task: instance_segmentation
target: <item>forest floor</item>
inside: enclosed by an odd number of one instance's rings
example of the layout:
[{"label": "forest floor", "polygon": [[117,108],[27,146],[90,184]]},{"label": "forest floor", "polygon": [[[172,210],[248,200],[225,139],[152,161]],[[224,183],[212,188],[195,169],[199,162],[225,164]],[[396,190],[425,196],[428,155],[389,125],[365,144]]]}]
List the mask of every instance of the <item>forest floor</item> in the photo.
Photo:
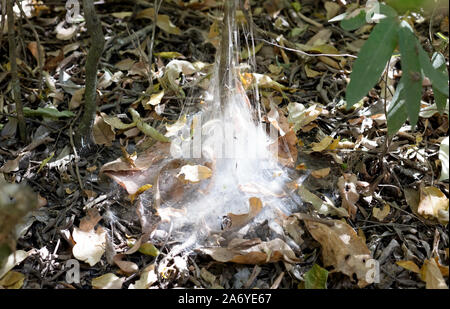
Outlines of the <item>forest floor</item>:
[{"label": "forest floor", "polygon": [[[258,288],[421,288],[448,285],[449,239],[445,218],[423,217],[417,210],[421,207],[445,207],[448,222],[449,180],[441,181],[440,143],[448,134],[448,108],[442,116],[435,109],[431,87],[424,81],[421,113],[416,129],[406,124],[388,141],[384,99],[389,100],[402,72],[397,58],[392,59],[381,82],[354,108],[346,111],[344,99],[353,61],[373,26],[368,24],[353,32],[343,31],[338,24],[326,21],[351,7],[340,2],[298,1],[301,7],[280,1],[250,1],[254,27],[256,72],[244,72],[241,77],[244,85],[256,82],[261,89],[261,103],[267,111],[263,118],[267,123],[273,110],[280,114],[279,126],[285,125],[291,111],[286,107],[291,103],[300,103],[301,124],[290,149],[296,160],[281,159],[303,182],[292,191],[303,200],[297,212],[249,227],[245,234],[231,240],[219,232],[214,245],[182,248],[174,230],[158,229],[158,223],[178,214],[174,208],[164,212],[154,208],[156,191],[163,200],[183,197],[176,182],[150,187],[139,178],[158,160],[168,155],[166,143],[147,136],[130,120],[129,107],[134,108],[143,120],[163,134],[186,112],[198,108],[216,53],[220,35],[222,10],[217,1],[164,1],[159,9],[157,26],[153,26],[153,1],[135,0],[104,1],[96,5],[107,43],[99,65],[98,112],[94,127],[95,147],[79,152],[74,145],[72,136],[83,109],[84,66],[89,45],[89,38],[84,21],[72,24],[65,23],[66,11],[63,1],[49,1],[24,10],[29,17],[16,19],[19,74],[29,140],[25,143],[20,142],[11,94],[7,40],[4,33],[0,47],[0,181],[27,184],[38,196],[38,206],[18,224],[16,249],[24,256],[0,274],[0,286],[28,288]],[[413,21],[421,43],[429,51],[446,42],[433,34],[439,32],[448,37],[448,9],[435,11],[433,18]],[[67,262],[75,258],[80,262],[80,282],[67,282]],[[367,263],[372,258],[379,264],[379,272],[369,281]],[[249,37],[243,32],[241,60],[246,61],[245,41]],[[26,196],[21,189],[13,194],[19,204]],[[241,13],[235,19],[246,22],[245,15]],[[264,74],[260,80],[250,73]],[[444,53],[448,61],[448,42]],[[179,165],[169,171],[178,172]]]}]

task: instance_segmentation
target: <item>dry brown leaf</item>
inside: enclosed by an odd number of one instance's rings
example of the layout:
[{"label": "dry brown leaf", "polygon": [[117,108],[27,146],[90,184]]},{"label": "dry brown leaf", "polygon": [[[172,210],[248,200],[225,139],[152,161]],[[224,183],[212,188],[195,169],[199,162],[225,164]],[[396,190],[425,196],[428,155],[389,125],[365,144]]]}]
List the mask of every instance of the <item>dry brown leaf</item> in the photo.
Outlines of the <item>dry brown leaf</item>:
[{"label": "dry brown leaf", "polygon": [[337,15],[338,15],[339,12],[341,8],[341,6],[337,3],[330,1],[326,1],[324,5],[326,12],[327,15],[326,16],[327,20],[329,20]]},{"label": "dry brown leaf", "polygon": [[124,261],[123,258],[127,255],[125,254],[115,254],[113,258],[114,263],[126,274],[132,274],[138,272],[139,268],[138,268],[137,264],[134,263],[129,261]]},{"label": "dry brown leaf", "polygon": [[227,215],[231,220],[231,225],[229,229],[239,228],[244,226],[256,216],[259,214],[263,207],[263,205],[260,199],[256,197],[251,197],[249,200],[249,212],[245,214],[239,214],[237,215],[232,213],[228,213]]},{"label": "dry brown leaf", "polygon": [[19,170],[19,163],[23,156],[23,154],[20,155],[14,159],[6,161],[6,163],[0,168],[0,172],[7,173],[15,172]]},{"label": "dry brown leaf", "polygon": [[110,125],[108,125],[104,120],[102,116],[96,115],[93,128],[93,136],[94,142],[98,145],[112,146],[112,142],[115,138],[115,134]]},{"label": "dry brown leaf", "polygon": [[272,263],[280,261],[284,261],[290,263],[296,263],[300,261],[289,246],[280,239],[277,238],[267,242],[262,242],[258,239],[249,240],[247,239],[233,239],[230,243],[227,248],[217,247],[200,249],[200,251],[211,256],[215,260],[221,262],[232,262],[240,264],[257,264]]},{"label": "dry brown leaf", "polygon": [[329,175],[331,168],[322,168],[324,169],[315,170],[311,172],[311,175],[315,178],[323,178]]},{"label": "dry brown leaf", "polygon": [[421,272],[419,267],[412,261],[396,261],[396,264],[402,267],[403,268],[416,273],[420,274]]},{"label": "dry brown leaf", "polygon": [[371,254],[365,243],[349,225],[342,221],[338,220],[329,220],[334,225],[332,226],[313,221],[305,220],[305,224],[314,239],[318,241],[322,247],[322,258],[325,267],[333,266],[335,270],[344,274],[352,278],[355,273],[358,280],[358,286],[362,288],[368,285],[366,278],[367,273],[369,269],[366,266],[366,261],[371,259]]},{"label": "dry brown leaf", "polygon": [[77,108],[81,105],[83,98],[85,90],[85,88],[84,87],[79,89],[74,92],[69,103],[69,110],[72,110]]},{"label": "dry brown leaf", "polygon": [[374,207],[372,212],[374,217],[379,221],[382,221],[389,215],[390,211],[390,206],[387,204],[385,204],[382,209]]},{"label": "dry brown leaf", "polygon": [[27,47],[28,49],[36,60],[39,66],[41,64],[43,65],[45,62],[45,51],[41,44],[40,49],[40,54],[41,58],[39,60],[39,56],[38,45],[36,41],[31,41],[33,42],[28,43]]},{"label": "dry brown leaf", "polygon": [[[156,25],[161,29],[166,32],[170,34],[181,35],[182,31],[172,23],[169,16],[165,15],[158,14],[157,17]],[[153,20],[155,17],[155,12],[154,8],[148,8],[139,12],[136,16],[137,19],[141,18],[145,18]]]},{"label": "dry brown leaf", "polygon": [[153,183],[158,173],[158,168],[155,164],[168,157],[170,149],[170,143],[162,143],[158,142],[152,147],[141,153],[138,156],[134,161],[134,166],[124,157],[119,158],[102,166],[99,173],[101,175],[103,174],[111,178],[125,189],[129,195],[134,194],[143,186],[149,183]]},{"label": "dry brown leaf", "polygon": [[87,211],[87,215],[80,220],[80,224],[79,227],[81,231],[87,232],[93,230],[97,224],[102,218],[102,216],[101,216],[96,208],[91,208]]},{"label": "dry brown leaf", "polygon": [[446,284],[442,274],[435,260],[433,259],[428,259],[430,260],[425,260],[423,267],[422,265],[421,274],[422,280],[426,282],[426,289],[448,289],[448,286]]},{"label": "dry brown leaf", "polygon": [[337,183],[340,195],[342,199],[342,207],[347,209],[352,219],[354,219],[357,211],[356,203],[359,199],[359,194],[357,191],[357,178],[355,174],[346,173],[339,178]]}]

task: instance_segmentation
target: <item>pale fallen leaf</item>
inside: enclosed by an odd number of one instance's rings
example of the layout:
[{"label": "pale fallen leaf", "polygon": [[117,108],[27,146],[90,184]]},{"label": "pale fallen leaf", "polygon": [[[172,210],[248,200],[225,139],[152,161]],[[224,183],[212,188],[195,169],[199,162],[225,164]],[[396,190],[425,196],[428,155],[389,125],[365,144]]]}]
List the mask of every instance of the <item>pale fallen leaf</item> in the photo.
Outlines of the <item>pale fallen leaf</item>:
[{"label": "pale fallen leaf", "polygon": [[152,106],[154,106],[159,105],[164,95],[164,90],[161,91],[155,94],[152,94],[148,100],[143,100],[142,102],[142,106],[143,104],[144,108],[149,109],[151,105]]},{"label": "pale fallen leaf", "polygon": [[91,283],[93,288],[96,289],[119,289],[122,287],[123,283],[125,280],[125,278],[120,278],[115,275],[115,274],[111,273],[107,273],[107,274],[94,278]]},{"label": "pale fallen leaf", "polygon": [[382,221],[389,215],[390,211],[390,206],[387,204],[385,204],[382,209],[374,207],[372,212],[374,217],[379,221]]},{"label": "pale fallen leaf", "polygon": [[75,244],[72,250],[74,257],[79,260],[87,263],[92,266],[99,262],[105,250],[106,240],[106,233],[101,226],[94,228],[101,218],[97,211],[91,208],[87,216],[80,221],[80,228],[75,227],[72,233],[72,237],[75,242]]},{"label": "pale fallen leaf", "polygon": [[445,195],[439,188],[431,186],[426,187],[422,187],[420,191],[420,201],[418,207],[418,213],[422,216],[427,219],[435,219],[439,220],[442,224],[446,224],[449,222],[444,222],[445,212],[447,212],[447,217],[448,219],[449,200]]},{"label": "pale fallen leaf", "polygon": [[424,264],[422,267],[421,272],[422,280],[426,282],[426,289],[448,289],[448,286],[447,286],[440,270],[434,259],[428,259],[430,260],[425,260]]},{"label": "pale fallen leaf", "polygon": [[25,251],[21,250],[17,250],[9,255],[3,262],[3,265],[1,265],[0,272],[0,279],[1,279],[12,269],[17,265],[19,264],[28,257],[29,253]]},{"label": "pale fallen leaf", "polygon": [[441,177],[440,175],[439,181],[443,181],[449,179],[449,136],[447,136],[441,141],[439,153],[439,159],[441,162]]},{"label": "pale fallen leaf", "polygon": [[287,107],[288,113],[288,122],[294,124],[293,130],[296,132],[303,127],[309,124],[313,121],[317,119],[318,116],[322,113],[322,109],[315,104],[314,104],[307,108],[303,104],[297,103],[289,103]]},{"label": "pale fallen leaf", "polygon": [[55,30],[56,32],[56,38],[60,40],[69,40],[73,38],[76,33],[78,27],[77,25],[73,25],[70,27],[69,28],[65,28],[64,25],[66,24],[65,20],[63,20],[57,25]]},{"label": "pale fallen leaf", "polygon": [[159,280],[155,271],[155,265],[153,264],[145,268],[143,272],[141,274],[139,280],[138,280],[133,284],[129,284],[129,289],[147,289],[156,282]]},{"label": "pale fallen leaf", "polygon": [[334,139],[330,136],[327,136],[320,141],[321,142],[315,143],[316,142],[311,143],[311,147],[313,151],[318,152],[320,152],[326,149],[332,144],[333,140]]},{"label": "pale fallen leaf", "polygon": [[296,263],[300,261],[289,246],[280,239],[277,238],[267,242],[262,242],[258,239],[249,240],[247,239],[233,239],[230,243],[227,248],[218,247],[206,248],[201,248],[200,251],[211,256],[215,260],[219,262],[232,262],[240,264],[257,264],[272,263],[280,261],[284,261],[290,263]]},{"label": "pale fallen leaf", "polygon": [[335,271],[340,272],[352,278],[354,274],[358,280],[358,286],[362,288],[368,285],[366,278],[367,273],[369,269],[366,266],[366,261],[372,258],[369,250],[364,242],[350,226],[344,222],[339,220],[328,220],[333,226],[313,221],[305,220],[305,224],[313,238],[321,244],[322,248],[322,258],[324,267],[333,266]]},{"label": "pale fallen leaf", "polygon": [[183,165],[185,166],[181,167],[180,171],[177,176],[179,179],[181,175],[184,175],[182,179],[189,182],[194,183],[200,182],[200,181],[211,177],[212,175],[212,170],[209,168],[205,166],[199,165]]},{"label": "pale fallen leaf", "polygon": [[123,18],[128,17],[132,15],[133,14],[132,12],[128,12],[124,11],[125,12],[115,12],[111,13],[112,16],[120,19],[125,19]]},{"label": "pale fallen leaf", "polygon": [[320,170],[315,170],[311,172],[311,175],[316,178],[323,178],[329,175],[331,168],[327,167],[329,168],[318,169]]}]

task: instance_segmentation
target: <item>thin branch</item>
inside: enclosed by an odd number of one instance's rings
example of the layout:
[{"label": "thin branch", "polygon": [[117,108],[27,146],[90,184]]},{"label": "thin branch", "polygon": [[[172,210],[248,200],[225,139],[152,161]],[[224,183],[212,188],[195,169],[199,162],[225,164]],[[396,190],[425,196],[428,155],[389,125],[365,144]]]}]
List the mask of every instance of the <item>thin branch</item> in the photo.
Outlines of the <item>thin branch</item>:
[{"label": "thin branch", "polygon": [[14,25],[14,15],[13,8],[14,0],[9,0],[11,1],[7,1],[7,8],[8,30],[9,54],[11,69],[11,75],[12,93],[17,115],[19,131],[20,138],[22,142],[26,142],[27,137],[26,128],[26,124],[23,111],[23,107],[21,99],[21,92],[18,74],[17,62],[16,57],[16,45]]},{"label": "thin branch", "polygon": [[83,148],[92,144],[92,130],[97,108],[96,100],[97,74],[97,67],[104,48],[105,40],[100,21],[95,11],[93,0],[83,0],[83,6],[87,28],[91,41],[89,50],[85,66],[85,99],[84,112],[80,122],[80,124],[75,137],[76,146]]}]

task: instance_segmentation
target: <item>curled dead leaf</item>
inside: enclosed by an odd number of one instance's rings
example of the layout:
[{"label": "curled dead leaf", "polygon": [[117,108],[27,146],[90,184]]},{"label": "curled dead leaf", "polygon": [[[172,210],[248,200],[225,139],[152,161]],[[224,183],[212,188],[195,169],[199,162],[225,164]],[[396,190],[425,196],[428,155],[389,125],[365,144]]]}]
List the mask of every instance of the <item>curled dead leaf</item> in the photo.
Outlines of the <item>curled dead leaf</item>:
[{"label": "curled dead leaf", "polygon": [[329,220],[334,225],[329,225],[313,221],[305,220],[305,224],[314,239],[318,241],[322,247],[322,258],[325,267],[333,266],[335,270],[344,274],[351,278],[356,275],[358,282],[358,286],[362,288],[368,285],[366,279],[366,275],[369,269],[366,266],[366,261],[371,259],[371,254],[365,243],[349,225],[339,220]]},{"label": "curled dead leaf", "polygon": [[231,229],[243,227],[245,225],[255,217],[259,214],[263,207],[263,205],[260,199],[256,197],[251,197],[249,200],[249,212],[245,214],[238,214],[228,213],[227,216],[231,221],[231,226],[227,229]]},{"label": "curled dead leaf", "polygon": [[201,248],[200,251],[211,256],[215,260],[221,262],[232,262],[240,264],[257,264],[272,263],[280,261],[284,261],[290,263],[296,263],[300,261],[290,247],[285,242],[278,238],[267,242],[262,242],[258,239],[249,240],[247,239],[233,239],[230,243],[227,248],[218,247],[206,248]]}]

